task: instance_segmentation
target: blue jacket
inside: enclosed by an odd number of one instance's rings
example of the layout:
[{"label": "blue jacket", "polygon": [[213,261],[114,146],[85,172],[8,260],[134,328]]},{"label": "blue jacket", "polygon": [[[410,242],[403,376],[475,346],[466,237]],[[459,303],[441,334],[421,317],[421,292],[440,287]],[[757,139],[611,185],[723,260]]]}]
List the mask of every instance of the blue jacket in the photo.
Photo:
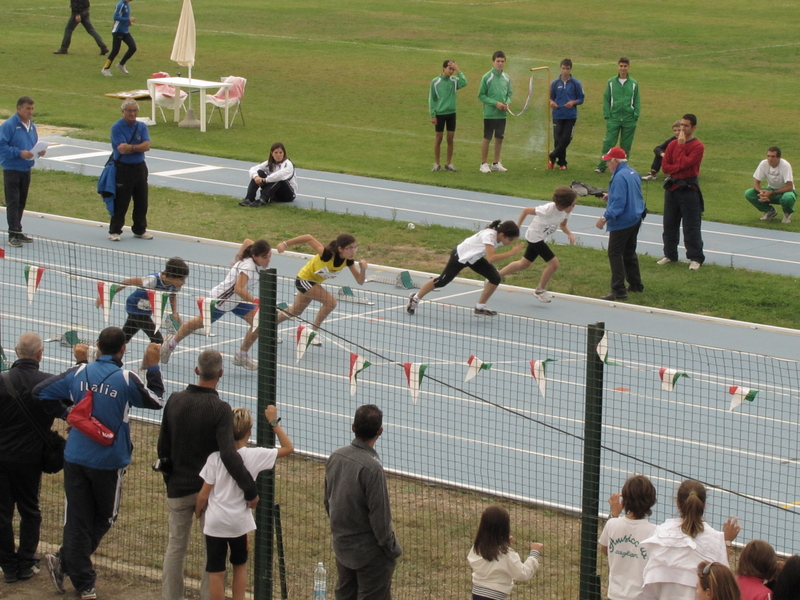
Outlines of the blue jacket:
[{"label": "blue jacket", "polygon": [[[584,100],[584,92],[580,81],[572,77],[565,83],[559,77],[550,84],[550,99],[560,107],[553,109],[552,116],[553,119],[576,119],[578,114],[577,105],[583,104]],[[576,100],[579,103],[571,108],[564,108],[565,102]]]},{"label": "blue jacket", "polygon": [[626,229],[635,225],[640,221],[645,208],[641,188],[641,176],[624,162],[617,166],[610,180],[607,206],[604,215],[606,219],[606,230],[611,231]]},{"label": "blue jacket", "polygon": [[18,114],[14,114],[0,126],[0,163],[4,170],[26,172],[31,170],[35,161],[21,158],[20,153],[25,150],[30,151],[38,141],[38,135],[35,125],[32,120],[27,130],[23,124]]},{"label": "blue jacket", "polygon": [[145,161],[145,152],[135,152],[131,154],[120,154],[117,149],[119,145],[123,143],[137,145],[150,140],[149,133],[147,125],[139,121],[129,125],[124,118],[119,120],[112,125],[110,134],[112,150],[118,164],[138,164]]},{"label": "blue jacket", "polygon": [[116,432],[116,438],[112,445],[104,446],[90,439],[76,429],[71,429],[68,437],[64,455],[67,462],[102,470],[117,470],[130,464],[133,447],[130,437],[129,416],[129,406],[159,410],[163,407],[164,388],[160,369],[156,366],[148,368],[146,387],[135,371],[122,370],[122,361],[110,355],[101,355],[95,363],[78,365],[37,385],[32,392],[34,398],[46,403],[45,410],[52,415],[64,418],[70,407],[82,400],[87,390],[87,382],[93,392],[93,408],[92,415],[112,431]]},{"label": "blue jacket", "polygon": [[130,8],[129,3],[125,0],[120,0],[116,6],[113,18],[114,19],[114,23],[112,27],[112,33],[121,33],[119,34],[129,33],[130,17]]}]

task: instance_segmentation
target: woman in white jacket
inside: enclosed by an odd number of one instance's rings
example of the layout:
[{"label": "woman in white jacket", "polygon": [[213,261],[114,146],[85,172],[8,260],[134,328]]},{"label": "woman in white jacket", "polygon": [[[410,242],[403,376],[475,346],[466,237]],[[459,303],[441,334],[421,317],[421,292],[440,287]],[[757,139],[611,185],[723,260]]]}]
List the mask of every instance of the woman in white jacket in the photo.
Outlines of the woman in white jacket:
[{"label": "woman in white jacket", "polygon": [[508,511],[503,507],[495,505],[487,508],[483,511],[474,544],[467,557],[473,572],[472,579],[473,584],[472,593],[472,600],[505,600],[512,589],[515,581],[529,581],[539,568],[539,558],[544,544],[531,542],[529,555],[523,563],[518,553],[510,548],[513,539],[510,535],[510,519]]},{"label": "woman in white jacket", "polygon": [[[295,199],[298,187],[296,180],[294,164],[287,156],[285,146],[281,142],[277,142],[272,145],[268,160],[251,168],[249,172],[250,180],[246,196],[238,205],[242,206],[255,207],[263,206],[272,202],[291,202]],[[256,191],[261,190],[260,197],[256,200]]]}]

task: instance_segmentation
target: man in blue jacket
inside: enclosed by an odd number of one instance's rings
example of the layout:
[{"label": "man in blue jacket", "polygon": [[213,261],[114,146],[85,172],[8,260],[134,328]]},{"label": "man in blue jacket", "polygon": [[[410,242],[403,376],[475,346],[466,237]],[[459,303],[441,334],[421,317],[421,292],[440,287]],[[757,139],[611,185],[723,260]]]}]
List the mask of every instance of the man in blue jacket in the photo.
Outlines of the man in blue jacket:
[{"label": "man in blue jacket", "polygon": [[561,76],[550,84],[550,106],[553,110],[552,114],[554,135],[554,149],[549,155],[548,169],[553,169],[557,163],[560,170],[567,170],[566,150],[572,139],[574,129],[577,119],[577,106],[584,103],[584,93],[581,82],[571,76],[572,63],[571,59],[563,59],[560,66]]},{"label": "man in blue jacket", "polygon": [[[3,169],[6,211],[8,225],[9,245],[20,248],[23,243],[30,243],[34,240],[22,232],[21,220],[26,205],[31,178],[31,171],[35,157],[31,151],[38,141],[38,134],[32,119],[34,111],[34,100],[27,96],[22,96],[17,100],[16,114],[5,121],[0,128],[0,163]],[[44,156],[44,149],[37,156]]]},{"label": "man in blue jacket", "polygon": [[[627,155],[621,147],[612,147],[602,158],[612,172],[608,193],[605,197],[607,204],[604,214],[598,220],[596,225],[599,230],[605,225],[609,233],[608,256],[611,269],[611,292],[600,299],[607,300],[626,300],[628,292],[641,292],[645,289],[642,283],[636,250],[638,233],[645,213],[645,208],[641,188],[641,176],[627,164]],[[628,287],[624,286],[627,278]]]},{"label": "man in blue jacket", "polygon": [[[99,334],[97,345],[101,355],[92,364],[81,364],[36,386],[32,395],[43,402],[45,410],[54,416],[64,418],[73,406],[84,400],[87,390],[93,391],[93,406],[92,415],[116,435],[108,447],[93,440],[74,427],[70,431],[64,454],[64,484],[66,500],[66,516],[63,533],[63,544],[59,552],[44,556],[55,588],[64,594],[64,579],[67,574],[83,600],[94,600],[96,577],[91,557],[117,517],[124,469],[130,464],[133,446],[130,439],[129,410],[131,406],[159,410],[163,407],[164,385],[159,367],[160,345],[151,343],[147,348],[143,362],[146,369],[146,383],[133,371],[124,370],[122,361],[126,348],[124,331],[117,327],[108,327]],[[78,344],[75,348],[76,357],[79,361],[86,352],[86,346]]]}]

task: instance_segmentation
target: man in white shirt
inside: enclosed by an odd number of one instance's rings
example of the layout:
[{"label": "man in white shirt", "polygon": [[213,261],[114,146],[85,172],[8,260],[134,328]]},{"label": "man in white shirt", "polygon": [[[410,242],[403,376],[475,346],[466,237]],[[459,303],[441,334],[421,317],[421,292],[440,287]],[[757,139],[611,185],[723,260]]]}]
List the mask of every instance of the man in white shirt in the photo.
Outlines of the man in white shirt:
[{"label": "man in white shirt", "polygon": [[[767,158],[760,163],[753,175],[754,185],[744,193],[746,199],[763,213],[760,220],[767,221],[775,217],[778,213],[773,205],[780,204],[783,210],[783,215],[782,223],[786,224],[790,223],[797,195],[793,182],[792,166],[786,160],[781,158],[781,149],[774,146],[767,149]],[[767,181],[767,186],[762,188],[762,181]]]}]

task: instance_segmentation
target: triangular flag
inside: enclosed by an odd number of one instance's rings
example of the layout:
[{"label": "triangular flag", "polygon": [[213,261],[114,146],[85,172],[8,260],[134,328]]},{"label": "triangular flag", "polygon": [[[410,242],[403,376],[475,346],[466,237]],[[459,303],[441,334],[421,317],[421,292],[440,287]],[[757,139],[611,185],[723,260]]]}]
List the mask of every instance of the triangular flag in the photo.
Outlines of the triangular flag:
[{"label": "triangular flag", "polygon": [[303,357],[307,349],[311,342],[317,334],[317,333],[310,328],[304,325],[299,325],[295,336],[296,340],[296,361],[299,362]]},{"label": "triangular flag", "polygon": [[350,371],[349,376],[351,385],[350,390],[351,396],[355,395],[357,387],[357,376],[368,367],[372,364],[363,357],[351,352],[350,357]]},{"label": "triangular flag", "polygon": [[5,249],[1,247],[0,248],[0,259],[6,258],[5,257]]},{"label": "triangular flag", "polygon": [[471,354],[467,362],[468,366],[468,370],[465,377],[464,382],[469,381],[477,375],[479,371],[484,370],[488,370],[492,367],[492,363],[485,363],[480,359]]},{"label": "triangular flag", "polygon": [[530,360],[530,370],[531,374],[537,382],[541,395],[544,399],[546,390],[546,363],[555,362],[555,359],[548,359],[542,360]]},{"label": "triangular flag", "polygon": [[403,366],[413,402],[416,405],[419,394],[421,384],[424,374],[428,367],[428,364],[414,363],[404,363]]},{"label": "triangular flag", "polygon": [[608,347],[607,332],[604,332],[603,338],[600,341],[596,347],[597,352],[599,357],[604,364],[616,366],[616,363],[608,359]]},{"label": "triangular flag", "polygon": [[659,376],[661,380],[661,387],[662,391],[670,392],[674,390],[675,385],[681,377],[689,378],[688,374],[672,369],[663,367],[659,369]]},{"label": "triangular flag", "polygon": [[198,298],[197,303],[203,324],[204,332],[206,336],[210,335],[212,323],[212,313],[217,304],[217,300],[209,298]]},{"label": "triangular flag", "polygon": [[34,295],[38,288],[44,271],[44,268],[28,265],[26,265],[24,269],[25,277],[27,285],[27,294],[29,302],[32,302]]},{"label": "triangular flag", "polygon": [[729,386],[729,393],[732,397],[729,409],[731,412],[745,400],[753,402],[758,393],[758,391],[738,386]]},{"label": "triangular flag", "polygon": [[109,322],[110,310],[114,297],[121,286],[120,285],[107,282],[97,281],[98,297],[98,306],[103,309],[104,321],[106,324]]},{"label": "triangular flag", "polygon": [[169,300],[170,294],[169,292],[162,292],[160,293],[155,290],[147,290],[148,299],[150,304],[151,312],[155,326],[155,332],[159,330],[163,317],[164,311]]}]

